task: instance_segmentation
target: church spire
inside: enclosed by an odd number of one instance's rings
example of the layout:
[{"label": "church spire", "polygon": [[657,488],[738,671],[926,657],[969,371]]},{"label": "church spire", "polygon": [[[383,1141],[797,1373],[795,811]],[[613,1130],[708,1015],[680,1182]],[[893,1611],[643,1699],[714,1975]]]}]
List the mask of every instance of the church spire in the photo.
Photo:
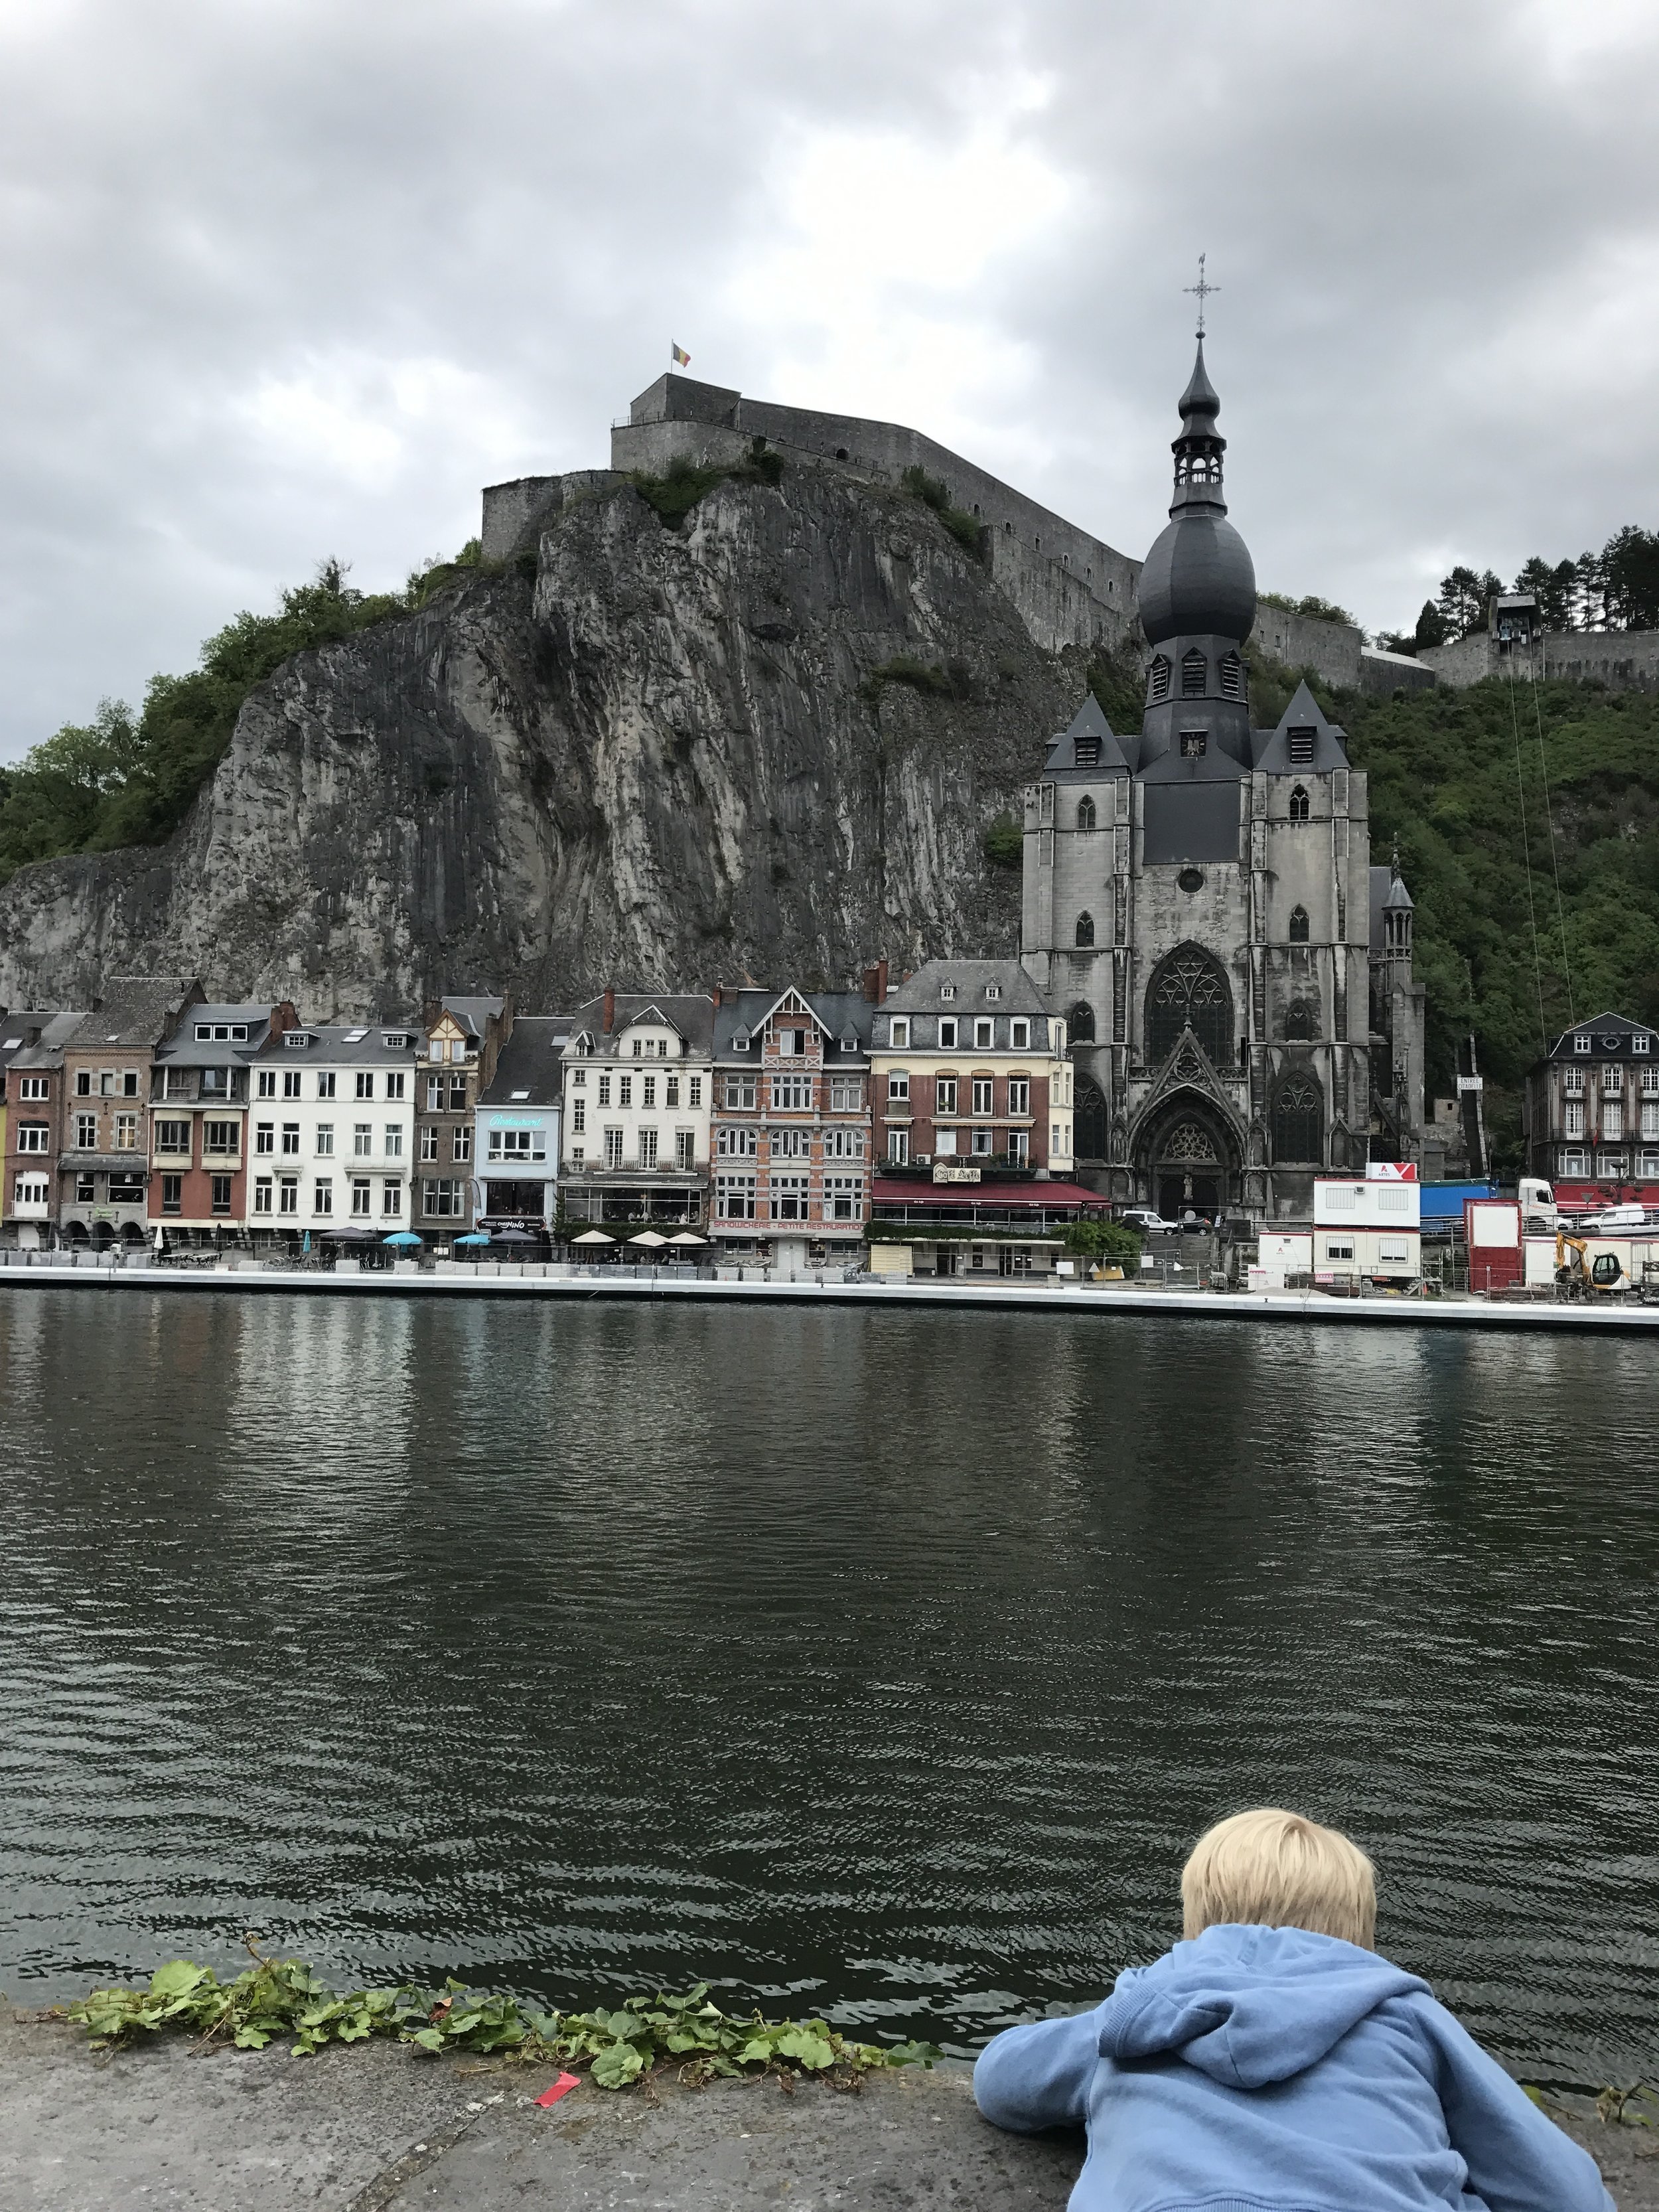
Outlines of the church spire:
[{"label": "church spire", "polygon": [[1221,402],[1208,377],[1204,360],[1203,337],[1200,332],[1194,370],[1179,403],[1182,429],[1171,446],[1176,458],[1175,496],[1170,513],[1194,504],[1212,505],[1224,514],[1222,456],[1227,442],[1215,427]]}]

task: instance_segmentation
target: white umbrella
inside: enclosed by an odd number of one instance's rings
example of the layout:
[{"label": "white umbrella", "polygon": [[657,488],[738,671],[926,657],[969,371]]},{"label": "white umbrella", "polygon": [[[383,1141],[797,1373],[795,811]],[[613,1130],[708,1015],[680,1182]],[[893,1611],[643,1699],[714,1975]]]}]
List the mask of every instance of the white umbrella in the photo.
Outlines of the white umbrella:
[{"label": "white umbrella", "polygon": [[705,1238],[689,1231],[680,1232],[667,1241],[673,1245],[684,1246],[702,1246],[708,1241]]},{"label": "white umbrella", "polygon": [[572,1241],[579,1244],[611,1244],[616,1240],[600,1230],[591,1229],[575,1237]]},{"label": "white umbrella", "polygon": [[671,1241],[653,1231],[648,1230],[635,1236],[629,1240],[632,1244],[652,1247],[662,1247]]}]

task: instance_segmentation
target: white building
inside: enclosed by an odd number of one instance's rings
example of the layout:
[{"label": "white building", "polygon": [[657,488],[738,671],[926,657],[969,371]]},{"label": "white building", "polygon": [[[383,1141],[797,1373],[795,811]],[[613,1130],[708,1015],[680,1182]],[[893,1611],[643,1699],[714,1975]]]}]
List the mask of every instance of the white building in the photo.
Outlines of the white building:
[{"label": "white building", "polygon": [[517,1017],[475,1108],[475,1218],[485,1228],[520,1227],[537,1231],[554,1220],[561,1154],[562,1066],[574,1020],[569,1016]]},{"label": "white building", "polygon": [[415,1074],[422,1032],[415,1024],[298,1026],[270,1041],[251,1064],[248,1227],[253,1231],[287,1237],[354,1227],[386,1234],[411,1226],[410,1193],[415,1152]]},{"label": "white building", "polygon": [[574,1014],[564,1061],[562,1183],[566,1218],[618,1223],[647,1221],[699,1225],[706,1215],[712,1097],[712,999],[705,994],[627,994],[608,989]]}]

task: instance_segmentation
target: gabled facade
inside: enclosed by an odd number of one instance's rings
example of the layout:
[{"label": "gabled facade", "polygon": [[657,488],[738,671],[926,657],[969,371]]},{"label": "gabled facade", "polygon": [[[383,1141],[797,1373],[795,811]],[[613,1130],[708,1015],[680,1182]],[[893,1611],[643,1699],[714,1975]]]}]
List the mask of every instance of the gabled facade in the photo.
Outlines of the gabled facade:
[{"label": "gabled facade", "polygon": [[62,1146],[58,1159],[57,1214],[59,1231],[72,1241],[117,1238],[143,1242],[149,1234],[151,1103],[155,1056],[186,1010],[203,1000],[202,986],[191,978],[112,978],[102,1003],[84,1018],[64,1049]]},{"label": "gabled facade", "polygon": [[1528,1173],[1553,1182],[1569,1205],[1626,1197],[1659,1204],[1659,1031],[1616,1013],[1604,1012],[1562,1033],[1527,1075],[1523,1103],[1523,1135]]},{"label": "gabled facade", "polygon": [[428,1006],[423,1014],[422,1063],[415,1085],[416,1161],[412,1212],[413,1224],[423,1236],[463,1234],[474,1227],[477,1182],[475,1123],[478,1100],[494,1076],[497,1058],[513,1024],[511,1005],[497,996],[448,996]]},{"label": "gabled facade", "polygon": [[87,1018],[84,1011],[35,1009],[10,1013],[0,1027],[0,1062],[5,1090],[3,1181],[0,1187],[0,1234],[7,1243],[40,1246],[52,1241],[55,1228],[58,1158],[62,1149],[64,1101],[64,1062],[66,1046]]},{"label": "gabled facade", "polygon": [[1409,933],[1374,978],[1369,828],[1364,775],[1350,766],[1343,735],[1303,684],[1273,729],[1252,728],[1243,647],[1255,617],[1255,576],[1247,548],[1225,515],[1218,399],[1204,368],[1202,345],[1183,399],[1170,517],[1141,571],[1139,606],[1148,647],[1143,722],[1133,735],[1114,732],[1092,697],[1050,747],[1041,778],[1026,792],[1022,931],[1024,966],[1066,1022],[1077,1074],[1078,1172],[1115,1201],[1139,1200],[1169,1213],[1238,1210],[1261,1219],[1308,1212],[1316,1172],[1363,1168],[1370,1156],[1415,1158],[1422,1129],[1422,991],[1412,984]]},{"label": "gabled facade", "polygon": [[247,1226],[256,1238],[297,1239],[349,1226],[385,1234],[410,1227],[409,1194],[414,1164],[414,1085],[423,1035],[418,1024],[365,1023],[348,1024],[297,1024],[270,1037],[252,1061]]},{"label": "gabled facade", "polygon": [[930,1170],[935,1181],[978,1182],[998,1174],[1070,1176],[1073,1162],[1073,1073],[1066,1054],[1066,1024],[1053,1014],[1024,967],[1012,960],[933,960],[892,992],[874,1016],[870,1054],[874,1082],[875,1134],[882,1163],[891,1170]]},{"label": "gabled facade", "polygon": [[705,994],[617,993],[610,989],[575,1012],[564,1060],[561,1181],[563,1209],[568,1219],[594,1223],[665,1222],[693,1227],[705,1219],[709,1164],[713,1001]]},{"label": "gabled facade", "polygon": [[517,1017],[475,1109],[474,1153],[478,1225],[489,1231],[513,1226],[537,1231],[550,1228],[556,1218],[560,1161],[564,1054],[570,1041],[573,1018],[566,1016]]},{"label": "gabled facade", "polygon": [[204,1001],[188,1007],[155,1053],[153,1069],[149,1198],[149,1229],[196,1242],[241,1230],[247,1214],[247,1123],[251,1062],[268,1040],[293,1026],[298,1018],[291,1002],[215,1004]]},{"label": "gabled facade", "polygon": [[861,1244],[869,1212],[872,1145],[868,1044],[876,1009],[860,993],[809,992],[791,987],[781,992],[752,989],[717,992],[714,1003],[711,1237],[726,1256],[756,1255],[785,1274],[853,1255]]}]

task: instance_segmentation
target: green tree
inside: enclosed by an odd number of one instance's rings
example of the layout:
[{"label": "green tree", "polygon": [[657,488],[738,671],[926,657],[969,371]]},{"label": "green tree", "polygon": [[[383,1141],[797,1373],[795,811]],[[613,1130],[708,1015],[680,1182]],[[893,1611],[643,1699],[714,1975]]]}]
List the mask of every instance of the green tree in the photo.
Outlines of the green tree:
[{"label": "green tree", "polygon": [[1608,626],[1630,630],[1659,629],[1659,535],[1627,524],[1609,539],[1600,559]]}]

